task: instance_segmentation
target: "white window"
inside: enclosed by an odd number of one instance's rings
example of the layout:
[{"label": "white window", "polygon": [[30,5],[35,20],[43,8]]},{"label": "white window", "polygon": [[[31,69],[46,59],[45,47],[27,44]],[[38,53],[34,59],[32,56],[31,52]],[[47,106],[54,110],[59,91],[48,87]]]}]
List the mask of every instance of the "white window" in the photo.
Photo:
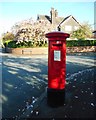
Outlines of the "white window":
[{"label": "white window", "polygon": [[68,25],[65,26],[65,31],[72,31],[72,26]]}]

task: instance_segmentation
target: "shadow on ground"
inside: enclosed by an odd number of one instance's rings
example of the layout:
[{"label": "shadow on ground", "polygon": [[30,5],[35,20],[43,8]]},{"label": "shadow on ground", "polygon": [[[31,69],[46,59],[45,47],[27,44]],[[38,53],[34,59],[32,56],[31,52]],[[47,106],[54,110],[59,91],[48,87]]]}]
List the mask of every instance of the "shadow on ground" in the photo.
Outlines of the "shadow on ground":
[{"label": "shadow on ground", "polygon": [[37,60],[32,59],[18,58],[5,58],[3,59],[2,70],[2,103],[3,101],[2,108],[2,116],[5,118],[13,118],[17,116],[21,113],[23,109],[26,104],[26,102],[28,102],[32,101],[32,97],[35,100],[40,96],[42,92],[44,92],[46,84],[47,84],[47,63],[45,59],[45,61],[40,59],[35,59]]}]

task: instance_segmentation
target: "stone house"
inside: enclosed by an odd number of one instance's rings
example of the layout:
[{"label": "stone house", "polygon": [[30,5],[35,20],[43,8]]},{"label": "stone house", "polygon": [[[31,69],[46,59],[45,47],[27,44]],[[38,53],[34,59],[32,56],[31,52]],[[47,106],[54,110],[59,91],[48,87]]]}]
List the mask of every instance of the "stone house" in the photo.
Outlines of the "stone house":
[{"label": "stone house", "polygon": [[[36,37],[35,33],[39,32],[40,33],[39,29],[37,28],[40,28],[42,32],[43,29],[44,35],[47,31],[48,32],[52,31],[55,30],[59,29],[57,30],[62,31],[66,33],[70,33],[69,34],[78,29],[80,26],[79,22],[71,15],[68,16],[64,18],[65,17],[59,17],[58,14],[57,9],[56,11],[53,7],[52,9],[51,7],[50,16],[46,15],[37,15],[37,19],[36,22],[35,22],[30,19],[26,21],[21,22],[20,24],[20,28],[16,34],[15,37],[16,42],[18,40],[20,41],[18,42],[25,40],[27,41],[32,39]],[[41,35],[39,35],[38,40],[40,36]],[[46,37],[45,40],[47,41]],[[70,39],[72,38],[67,38]]]},{"label": "stone house", "polygon": [[53,7],[52,9],[51,7],[50,16],[46,15],[39,15],[37,16],[37,20],[41,21],[39,20],[45,20],[49,23],[51,23],[49,24],[53,27],[53,31],[55,29],[59,29],[57,30],[61,31],[65,32],[70,33],[76,30],[81,26],[79,22],[71,15],[68,16],[64,18],[65,17],[59,17],[58,14],[57,9],[56,11]]}]

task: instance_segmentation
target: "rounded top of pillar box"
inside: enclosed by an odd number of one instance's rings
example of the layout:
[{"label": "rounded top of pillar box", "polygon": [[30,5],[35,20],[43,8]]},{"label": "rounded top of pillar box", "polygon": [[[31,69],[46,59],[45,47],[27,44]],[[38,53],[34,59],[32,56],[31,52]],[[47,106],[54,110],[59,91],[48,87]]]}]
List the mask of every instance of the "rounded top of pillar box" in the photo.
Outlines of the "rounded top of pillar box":
[{"label": "rounded top of pillar box", "polygon": [[53,39],[58,40],[66,40],[66,37],[67,39],[70,35],[70,34],[58,31],[54,31],[56,32],[50,32],[45,35],[48,39],[49,37],[49,40],[55,40]]}]

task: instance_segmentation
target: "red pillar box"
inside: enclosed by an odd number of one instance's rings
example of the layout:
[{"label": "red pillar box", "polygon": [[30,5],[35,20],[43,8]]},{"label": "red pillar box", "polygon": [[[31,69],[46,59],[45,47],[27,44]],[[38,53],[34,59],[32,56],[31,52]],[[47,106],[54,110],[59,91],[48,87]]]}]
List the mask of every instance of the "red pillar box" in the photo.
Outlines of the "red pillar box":
[{"label": "red pillar box", "polygon": [[49,105],[54,106],[62,105],[64,104],[65,96],[65,85],[66,81],[65,83],[66,71],[66,38],[70,37],[69,36],[69,34],[61,32],[57,31],[59,32],[51,32],[46,34],[46,38],[47,37],[49,41],[48,52],[48,80],[47,97],[47,101]]}]

